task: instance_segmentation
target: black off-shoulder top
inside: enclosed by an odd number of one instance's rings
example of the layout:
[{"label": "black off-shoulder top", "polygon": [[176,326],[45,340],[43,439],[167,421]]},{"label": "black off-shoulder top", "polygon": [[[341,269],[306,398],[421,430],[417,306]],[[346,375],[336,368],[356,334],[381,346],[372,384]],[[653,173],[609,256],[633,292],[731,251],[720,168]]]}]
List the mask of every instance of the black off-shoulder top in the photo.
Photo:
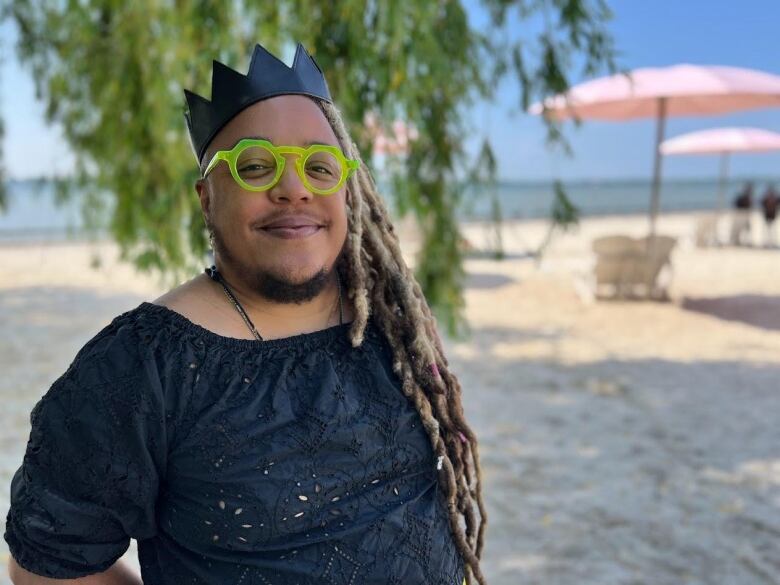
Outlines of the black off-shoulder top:
[{"label": "black off-shoulder top", "polygon": [[31,414],[31,430],[23,462],[11,481],[11,502],[4,537],[15,560],[28,571],[53,578],[75,578],[107,570],[128,549],[130,538],[136,538],[143,580],[146,585],[322,585],[461,585],[464,573],[463,561],[456,549],[430,443],[414,406],[401,392],[400,381],[392,369],[391,350],[378,326],[370,320],[362,346],[353,349],[347,337],[349,323],[306,334],[266,341],[234,339],[215,334],[166,307],[145,302],[114,319],[79,351],[71,365],[35,406]]}]

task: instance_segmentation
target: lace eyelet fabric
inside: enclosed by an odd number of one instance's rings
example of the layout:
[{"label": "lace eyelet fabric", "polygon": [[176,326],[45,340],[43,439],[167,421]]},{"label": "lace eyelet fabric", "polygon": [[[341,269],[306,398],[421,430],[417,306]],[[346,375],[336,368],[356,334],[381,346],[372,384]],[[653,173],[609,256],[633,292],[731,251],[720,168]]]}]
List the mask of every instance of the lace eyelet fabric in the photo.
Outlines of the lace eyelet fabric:
[{"label": "lace eyelet fabric", "polygon": [[222,584],[295,585],[395,585],[399,584],[460,585],[464,580],[464,565],[455,545],[430,443],[414,405],[404,396],[392,367],[391,350],[378,326],[370,320],[362,346],[353,349],[347,338],[349,323],[318,331],[270,341],[235,339],[217,335],[168,308],[146,302],[116,318],[88,342],[32,410],[30,435],[24,458],[11,483],[11,503],[4,536],[14,559],[28,571],[55,579],[77,578],[106,570],[128,549],[130,538],[136,538],[143,581],[146,585]]}]

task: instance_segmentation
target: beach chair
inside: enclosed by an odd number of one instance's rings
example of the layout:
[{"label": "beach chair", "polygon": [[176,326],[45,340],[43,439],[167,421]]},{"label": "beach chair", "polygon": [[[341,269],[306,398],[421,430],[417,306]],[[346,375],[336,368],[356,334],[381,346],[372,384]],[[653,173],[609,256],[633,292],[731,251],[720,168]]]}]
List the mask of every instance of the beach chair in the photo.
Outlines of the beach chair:
[{"label": "beach chair", "polygon": [[709,214],[698,219],[696,224],[695,237],[695,242],[698,247],[711,247],[719,245],[718,230],[719,218],[717,214]]},{"label": "beach chair", "polygon": [[642,253],[639,261],[636,266],[635,284],[643,287],[644,296],[647,298],[668,299],[667,287],[658,282],[663,269],[667,268],[671,271],[671,254],[676,244],[676,239],[670,236],[656,235],[642,238],[638,240]]},{"label": "beach chair", "polygon": [[612,297],[624,297],[631,294],[632,282],[634,278],[635,265],[641,252],[638,242],[632,238],[627,236],[616,235],[597,238],[592,245],[593,250],[596,255],[596,262],[594,270],[596,297],[600,297],[600,291],[605,287],[612,290]]},{"label": "beach chair", "polygon": [[732,211],[730,238],[730,244],[737,246],[747,246],[752,245],[751,222],[751,212],[747,209],[736,209]]},{"label": "beach chair", "polygon": [[596,263],[594,269],[596,297],[603,297],[601,290],[605,287],[611,290],[613,298],[669,298],[666,288],[659,283],[659,276],[664,268],[671,268],[671,253],[676,243],[676,239],[666,236],[656,236],[637,239],[626,236],[605,236],[593,241],[593,250],[596,255]]}]

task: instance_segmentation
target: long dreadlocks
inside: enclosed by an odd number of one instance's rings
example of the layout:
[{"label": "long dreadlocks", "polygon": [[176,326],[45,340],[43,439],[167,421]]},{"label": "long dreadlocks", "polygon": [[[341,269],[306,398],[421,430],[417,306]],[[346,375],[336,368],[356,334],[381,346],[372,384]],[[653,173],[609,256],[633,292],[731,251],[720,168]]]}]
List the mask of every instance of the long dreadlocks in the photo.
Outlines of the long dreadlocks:
[{"label": "long dreadlocks", "polygon": [[[339,269],[348,285],[348,296],[355,306],[355,318],[349,332],[351,343],[354,347],[361,345],[369,315],[373,315],[392,348],[394,370],[401,380],[403,392],[416,406],[437,458],[437,468],[442,471],[451,527],[459,550],[465,562],[467,582],[472,585],[474,579],[481,585],[486,583],[479,565],[487,520],[481,490],[482,482],[476,437],[464,419],[459,381],[449,369],[434,319],[419,285],[403,259],[398,239],[386,208],[364,164],[348,181],[348,231],[343,260]],[[327,118],[346,156],[352,159],[360,159],[359,152],[350,137],[338,108],[326,102],[315,100]]]}]

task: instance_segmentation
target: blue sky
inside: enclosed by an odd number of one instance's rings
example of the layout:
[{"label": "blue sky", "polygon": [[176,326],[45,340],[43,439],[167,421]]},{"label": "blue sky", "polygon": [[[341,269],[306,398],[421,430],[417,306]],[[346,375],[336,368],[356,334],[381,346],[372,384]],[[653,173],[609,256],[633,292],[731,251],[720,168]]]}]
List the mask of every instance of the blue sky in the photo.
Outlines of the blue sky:
[{"label": "blue sky", "polygon": [[[609,4],[615,15],[609,26],[620,54],[619,64],[628,69],[679,63],[714,64],[748,67],[780,74],[780,0],[612,0]],[[544,127],[539,119],[525,114],[510,114],[519,97],[515,83],[507,82],[500,87],[496,105],[475,107],[474,119],[480,129],[488,134],[499,156],[499,175],[506,179],[535,180],[566,179],[650,178],[655,124],[648,120],[623,123],[586,122],[579,128],[569,125],[566,131],[574,151],[572,158],[548,149],[544,140]],[[57,128],[46,127],[42,105],[36,102],[31,76],[17,64],[12,44],[15,31],[6,21],[0,27],[0,111],[5,122],[4,161],[8,176],[14,178],[67,173],[72,165],[72,157]],[[672,118],[667,125],[667,137],[695,130],[721,126],[756,126],[780,132],[780,109],[754,111],[715,117]],[[718,160],[713,157],[666,157],[663,175],[668,178],[715,177],[718,171]],[[733,156],[731,167],[733,176],[780,176],[780,153]],[[513,34],[533,34],[533,27],[516,29]],[[473,16],[478,23],[482,17],[477,11]]]}]

